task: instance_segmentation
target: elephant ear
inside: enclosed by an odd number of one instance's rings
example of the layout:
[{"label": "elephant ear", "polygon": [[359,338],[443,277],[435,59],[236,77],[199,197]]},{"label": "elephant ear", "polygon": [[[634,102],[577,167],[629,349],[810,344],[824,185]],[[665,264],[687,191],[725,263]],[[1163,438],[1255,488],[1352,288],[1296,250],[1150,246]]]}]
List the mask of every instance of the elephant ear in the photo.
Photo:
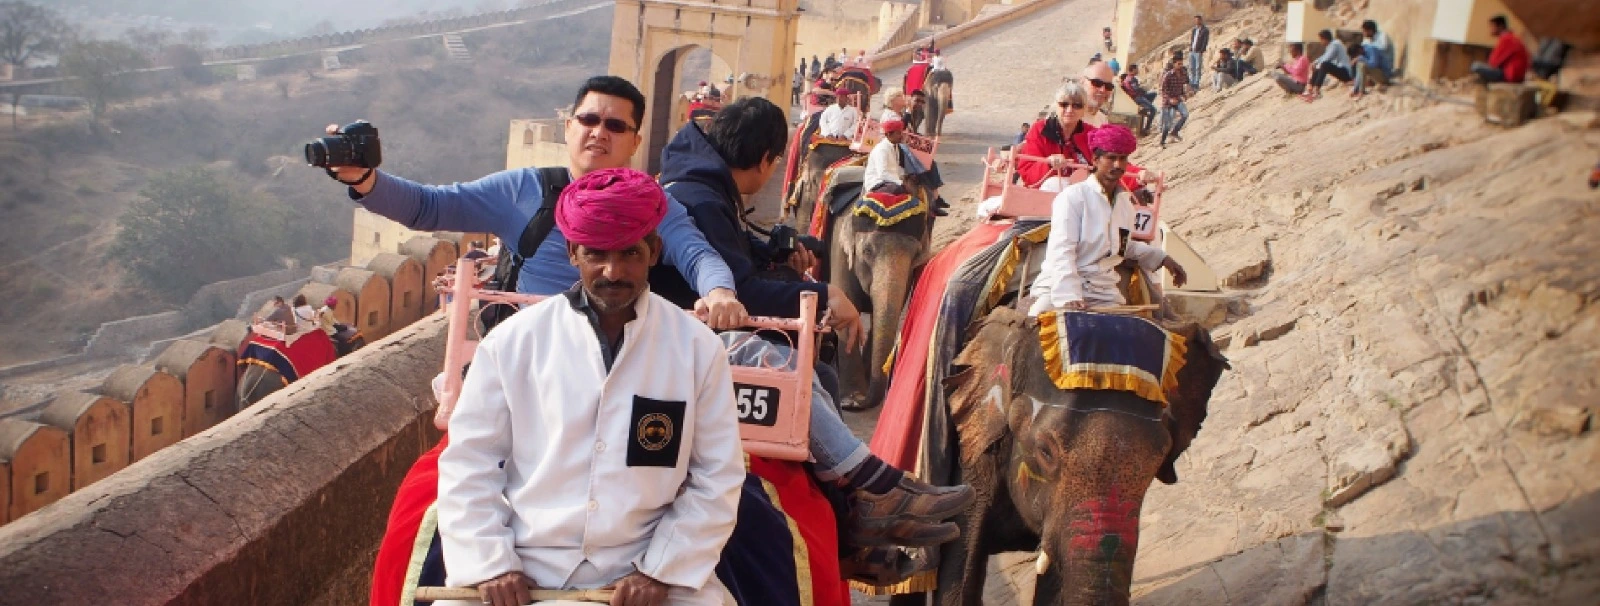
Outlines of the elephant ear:
[{"label": "elephant ear", "polygon": [[978,322],[974,328],[974,335],[952,362],[959,370],[944,381],[952,420],[957,428],[963,465],[968,465],[1008,436],[1008,407],[1013,394],[1012,383],[1014,374],[1011,367],[1017,331],[1026,329],[1026,317],[1008,308],[1000,308]]},{"label": "elephant ear", "polygon": [[1176,460],[1188,447],[1200,429],[1208,413],[1208,402],[1223,370],[1230,368],[1229,363],[1211,339],[1208,331],[1196,323],[1165,327],[1186,337],[1188,346],[1185,355],[1185,364],[1178,374],[1178,386],[1167,393],[1170,415],[1164,421],[1172,437],[1172,446],[1156,477],[1166,484],[1176,483],[1178,479],[1175,468]]}]

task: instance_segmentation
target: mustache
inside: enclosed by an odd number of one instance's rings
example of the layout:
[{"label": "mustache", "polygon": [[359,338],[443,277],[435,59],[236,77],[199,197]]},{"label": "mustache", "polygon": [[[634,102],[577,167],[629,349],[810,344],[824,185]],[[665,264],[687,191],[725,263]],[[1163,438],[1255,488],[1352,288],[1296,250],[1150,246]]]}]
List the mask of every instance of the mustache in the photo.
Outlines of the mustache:
[{"label": "mustache", "polygon": [[637,285],[630,281],[619,280],[597,279],[591,286],[591,288],[598,289],[619,289],[623,288],[632,289],[637,289]]}]

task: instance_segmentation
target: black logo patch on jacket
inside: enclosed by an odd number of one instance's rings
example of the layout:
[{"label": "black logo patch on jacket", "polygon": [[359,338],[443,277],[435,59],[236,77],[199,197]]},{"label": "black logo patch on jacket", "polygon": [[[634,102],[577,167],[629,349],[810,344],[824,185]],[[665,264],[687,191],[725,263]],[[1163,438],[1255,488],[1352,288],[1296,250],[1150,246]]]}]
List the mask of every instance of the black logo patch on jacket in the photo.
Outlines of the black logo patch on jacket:
[{"label": "black logo patch on jacket", "polygon": [[630,431],[626,463],[630,467],[676,467],[681,444],[686,402],[657,400],[640,396],[634,396],[631,416]]}]

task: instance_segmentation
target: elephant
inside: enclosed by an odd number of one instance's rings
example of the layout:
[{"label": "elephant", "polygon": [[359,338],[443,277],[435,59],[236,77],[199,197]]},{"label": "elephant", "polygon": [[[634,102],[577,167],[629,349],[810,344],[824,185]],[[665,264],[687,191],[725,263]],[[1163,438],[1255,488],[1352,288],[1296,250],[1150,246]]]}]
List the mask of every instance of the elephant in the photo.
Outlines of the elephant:
[{"label": "elephant", "polygon": [[[830,208],[830,228],[823,239],[828,252],[823,261],[823,274],[829,277],[829,283],[841,288],[862,313],[871,313],[866,355],[859,351],[839,351],[840,408],[859,410],[873,407],[881,403],[888,386],[888,375],[883,368],[894,346],[914,270],[926,262],[934,215],[925,209],[905,217],[890,225],[881,225],[875,219],[854,214],[853,207],[862,195],[863,168],[858,165],[836,168],[830,180],[823,185]],[[916,177],[907,175],[906,189],[920,195],[929,209],[935,204],[935,194],[916,183]]]},{"label": "elephant", "polygon": [[785,205],[785,217],[794,217],[796,229],[803,234],[811,233],[811,225],[820,193],[823,191],[822,182],[829,168],[847,158],[860,157],[846,144],[827,142],[820,142],[813,144],[805,144],[799,147],[801,155],[796,176],[791,183],[791,190]]},{"label": "elephant", "polygon": [[847,91],[854,96],[853,99],[862,116],[868,116],[870,111],[870,97],[878,91],[881,85],[881,80],[867,71],[859,69],[847,69],[841,73],[840,77],[835,86],[835,91]]},{"label": "elephant", "polygon": [[970,484],[979,496],[973,507],[957,519],[962,538],[941,548],[935,604],[980,606],[988,556],[1005,551],[1037,551],[1037,576],[1034,605],[1128,605],[1142,502],[1152,479],[1176,483],[1175,461],[1199,431],[1214,387],[1228,364],[1203,328],[1195,324],[1165,326],[1188,339],[1177,386],[1167,392],[1168,407],[1120,390],[1058,390],[1045,371],[1037,320],[1008,307],[1000,307],[978,322],[971,339],[954,361],[958,372],[946,381],[951,419],[955,423],[959,481]]},{"label": "elephant", "polygon": [[939,137],[942,133],[942,128],[945,118],[953,109],[952,93],[953,87],[953,76],[949,70],[940,68],[929,72],[923,89],[927,92],[927,107],[926,114],[923,124],[923,134],[928,137]]},{"label": "elephant", "polygon": [[[240,362],[243,369],[236,383],[236,404],[241,411],[291,383],[293,379],[286,378],[272,364],[262,361],[254,360],[249,356],[242,356]],[[340,330],[332,340],[336,356],[341,357],[365,346],[365,338],[357,331],[340,323]],[[313,334],[301,338],[316,338]],[[247,337],[245,351],[249,353]],[[263,354],[271,357],[276,354]],[[302,371],[309,373],[313,369]]]}]

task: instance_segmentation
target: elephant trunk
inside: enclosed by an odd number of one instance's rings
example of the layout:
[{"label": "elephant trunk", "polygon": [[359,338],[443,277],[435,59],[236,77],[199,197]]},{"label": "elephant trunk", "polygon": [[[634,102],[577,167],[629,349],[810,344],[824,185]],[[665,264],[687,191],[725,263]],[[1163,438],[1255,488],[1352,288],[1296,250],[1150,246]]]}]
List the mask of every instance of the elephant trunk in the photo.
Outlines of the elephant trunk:
[{"label": "elephant trunk", "polygon": [[[1040,554],[1046,559],[1037,581],[1035,605],[1127,605],[1139,536],[1139,520],[1143,500],[1172,441],[1164,425],[1117,412],[1071,412],[1074,424],[1062,434],[1053,434],[1041,445],[1046,452],[1038,473],[1053,479],[1042,509]],[[1116,392],[1087,392],[1081,395],[1096,401],[1086,405],[1114,406],[1118,400],[1134,397]]]},{"label": "elephant trunk", "polygon": [[1061,524],[1058,530],[1046,537],[1040,551],[1040,572],[1035,589],[1035,604],[1057,606],[1126,606],[1130,601],[1130,588],[1138,542],[1139,516],[1142,499],[1127,501],[1114,494],[1082,503],[1074,510],[1081,515],[1062,515],[1059,521],[1053,520],[1051,525]]},{"label": "elephant trunk", "polygon": [[868,402],[880,402],[885,397],[889,379],[884,367],[895,345],[906,301],[907,287],[910,277],[912,263],[919,251],[910,247],[896,247],[887,254],[872,260],[872,282],[870,286],[870,296],[873,308],[870,344]]}]

